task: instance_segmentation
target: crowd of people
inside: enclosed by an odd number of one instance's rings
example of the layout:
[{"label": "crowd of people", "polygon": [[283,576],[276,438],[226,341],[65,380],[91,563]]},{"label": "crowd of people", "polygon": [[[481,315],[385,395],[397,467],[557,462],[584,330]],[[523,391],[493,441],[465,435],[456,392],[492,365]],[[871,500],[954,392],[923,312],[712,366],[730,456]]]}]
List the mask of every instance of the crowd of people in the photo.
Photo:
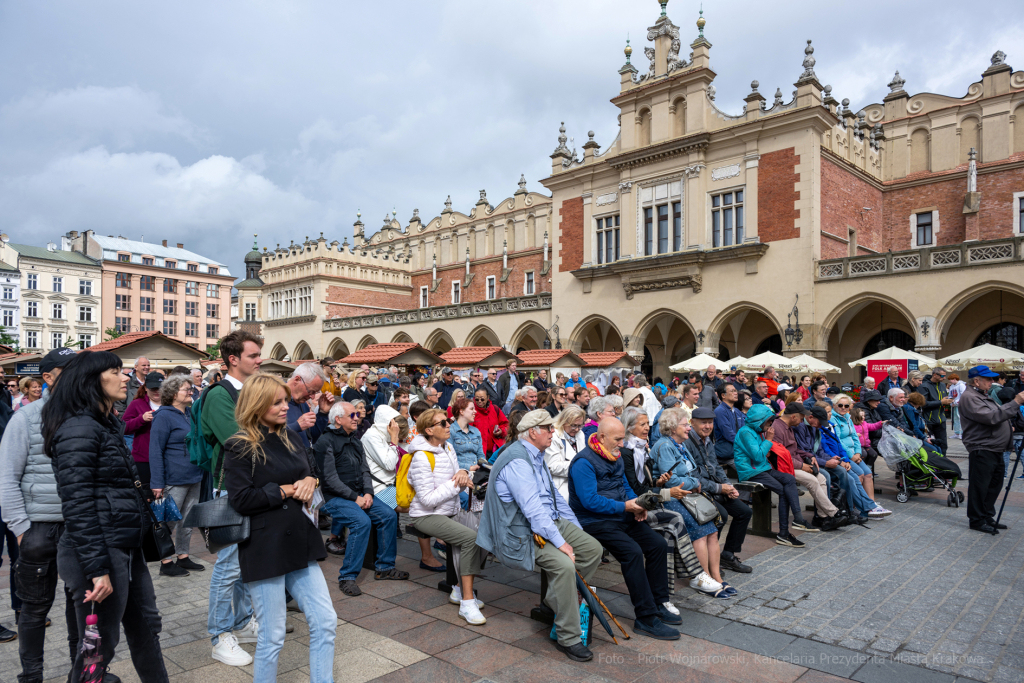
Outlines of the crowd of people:
[{"label": "crowd of people", "polygon": [[[772,367],[750,379],[741,371],[722,375],[715,366],[666,382],[637,373],[598,376],[541,372],[529,377],[511,359],[503,370],[476,367],[462,377],[448,366],[401,374],[397,367],[360,367],[344,373],[332,360],[300,363],[286,380],[260,372],[262,339],[239,329],[219,342],[223,365],[207,373],[179,366],[162,372],[141,357],[127,370],[112,352],[57,349],[41,359],[40,376],[16,383],[0,444],[0,513],[14,568],[11,592],[18,630],[0,629],[0,641],[18,638],[22,683],[42,682],[44,634],[59,582],[63,581],[72,683],[78,682],[84,663],[79,643],[89,615],[97,615],[103,663],[112,660],[122,626],[140,681],[167,681],[160,645],[161,620],[147,563],[157,561],[162,576],[183,578],[207,568],[189,557],[193,530],[184,523],[196,506],[249,519],[245,537],[219,548],[209,584],[208,626],[213,659],[235,667],[253,664],[255,682],[274,682],[290,609],[303,612],[309,627],[310,681],[332,681],[336,616],[320,562],[330,554],[345,555],[336,581],[345,596],[359,597],[363,562],[372,562],[374,581],[405,581],[410,574],[395,567],[400,514],[408,514],[424,570],[444,572],[451,562],[459,579],[448,598],[468,625],[482,628],[488,620],[473,585],[488,556],[508,567],[543,571],[548,579],[544,602],[555,613],[554,647],[576,662],[592,660],[580,623],[576,578],[591,579],[601,563],[618,562],[634,609],[634,632],[654,639],[677,640],[682,617],[674,602],[680,585],[722,601],[741,597],[726,573],[753,571],[741,558],[755,492],[768,490],[778,496],[778,545],[802,549],[798,534],[836,531],[854,522],[892,515],[876,501],[875,468],[883,426],[890,424],[945,454],[949,420],[971,455],[968,515],[972,529],[998,534],[993,508],[1009,455],[1012,430],[1023,429],[1024,373],[1006,383],[982,365],[970,370],[966,383],[940,369],[856,387],[835,387],[821,376],[781,377]],[[807,520],[799,501],[801,487],[810,494],[816,512]],[[156,507],[177,509],[179,516],[157,521]],[[239,647],[255,642],[255,657]]]}]

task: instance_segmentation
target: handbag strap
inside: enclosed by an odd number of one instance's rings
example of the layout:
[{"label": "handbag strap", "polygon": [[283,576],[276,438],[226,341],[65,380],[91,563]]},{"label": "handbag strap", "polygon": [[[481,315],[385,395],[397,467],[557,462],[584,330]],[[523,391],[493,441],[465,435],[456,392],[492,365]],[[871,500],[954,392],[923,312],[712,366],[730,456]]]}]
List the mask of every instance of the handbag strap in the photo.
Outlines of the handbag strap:
[{"label": "handbag strap", "polygon": [[130,476],[132,477],[134,489],[142,502],[145,509],[152,523],[156,525],[160,523],[156,518],[155,514],[142,492],[143,485],[137,476],[134,477],[132,465],[128,459],[124,448],[119,450],[124,460]]}]

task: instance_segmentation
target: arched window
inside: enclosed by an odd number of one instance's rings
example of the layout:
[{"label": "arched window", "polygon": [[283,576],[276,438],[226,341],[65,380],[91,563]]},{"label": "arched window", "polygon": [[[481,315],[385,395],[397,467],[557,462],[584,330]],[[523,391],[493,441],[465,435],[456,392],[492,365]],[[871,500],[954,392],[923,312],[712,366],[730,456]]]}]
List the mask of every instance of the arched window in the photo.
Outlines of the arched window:
[{"label": "arched window", "polygon": [[967,164],[969,160],[969,153],[971,148],[975,149],[977,153],[976,161],[982,162],[982,151],[980,143],[980,121],[976,118],[970,117],[963,120],[960,126],[961,130],[960,141],[960,164]]},{"label": "arched window", "polygon": [[651,114],[650,110],[646,109],[639,114],[639,127],[638,146],[647,146],[651,144]]},{"label": "arched window", "polygon": [[1024,326],[1013,323],[999,323],[989,328],[976,339],[974,345],[990,344],[1018,352],[1024,352]]},{"label": "arched window", "polygon": [[674,113],[673,114],[673,129],[674,137],[679,137],[685,135],[686,131],[686,124],[685,120],[686,112],[686,102],[685,98],[679,98],[673,102]]},{"label": "arched window", "polygon": [[756,349],[754,356],[765,352],[771,352],[781,355],[783,351],[782,340],[778,333],[767,338],[760,343]]},{"label": "arched window", "polygon": [[913,173],[930,170],[929,166],[930,162],[929,135],[926,129],[918,129],[911,134],[910,173]]},{"label": "arched window", "polygon": [[902,330],[892,329],[887,329],[873,336],[865,345],[861,356],[867,356],[888,348],[895,347],[905,350],[913,350],[916,345],[916,340],[910,335]]}]

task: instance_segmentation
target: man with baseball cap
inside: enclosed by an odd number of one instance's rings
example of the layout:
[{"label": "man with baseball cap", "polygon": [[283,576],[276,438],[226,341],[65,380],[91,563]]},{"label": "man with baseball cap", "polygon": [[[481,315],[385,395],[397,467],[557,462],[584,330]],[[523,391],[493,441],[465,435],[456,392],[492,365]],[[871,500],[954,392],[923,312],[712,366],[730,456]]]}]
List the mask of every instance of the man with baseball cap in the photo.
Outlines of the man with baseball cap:
[{"label": "man with baseball cap", "polygon": [[971,529],[994,535],[1007,526],[995,521],[995,504],[1005,473],[1002,453],[1011,448],[1012,434],[1011,422],[1024,429],[1020,406],[1024,404],[1024,392],[1017,393],[1012,400],[999,406],[989,394],[994,379],[1000,376],[986,365],[980,365],[968,370],[968,389],[960,397],[959,410],[963,433],[962,438],[969,455],[969,476],[967,514]]},{"label": "man with baseball cap", "polygon": [[441,371],[441,379],[433,385],[438,393],[438,405],[442,408],[446,409],[448,407],[454,392],[458,389],[462,388],[460,383],[456,382],[454,372],[450,367],[444,366]]},{"label": "man with baseball cap", "polygon": [[[549,579],[544,601],[555,612],[556,647],[572,660],[583,662],[593,659],[593,653],[582,643],[575,576],[577,569],[588,582],[601,564],[602,545],[583,530],[576,516],[558,491],[544,459],[544,452],[551,444],[554,421],[546,409],[528,411],[519,424],[519,439],[503,451],[492,467],[490,478],[491,493],[482,513],[476,542],[479,547],[489,551],[505,566],[533,571],[535,566],[543,570]],[[538,548],[532,536],[538,535],[546,543]]]},{"label": "man with baseball cap", "polygon": [[[64,367],[76,354],[71,348],[57,348],[45,355],[40,363],[40,371],[47,388],[40,399],[19,409],[9,422],[0,445],[0,509],[5,527],[17,537],[17,546],[9,548],[9,556],[15,567],[11,574],[12,586],[16,577],[21,599],[15,607],[19,642],[19,654],[23,669],[19,680],[28,682],[43,681],[43,655],[47,615],[54,602],[58,578],[56,562],[57,544],[64,530],[64,521],[50,458],[44,453],[41,423],[41,412]],[[65,585],[66,611],[70,656],[73,662],[78,650],[78,631],[72,596]],[[11,632],[0,626],[0,641],[10,640],[3,631]]]}]

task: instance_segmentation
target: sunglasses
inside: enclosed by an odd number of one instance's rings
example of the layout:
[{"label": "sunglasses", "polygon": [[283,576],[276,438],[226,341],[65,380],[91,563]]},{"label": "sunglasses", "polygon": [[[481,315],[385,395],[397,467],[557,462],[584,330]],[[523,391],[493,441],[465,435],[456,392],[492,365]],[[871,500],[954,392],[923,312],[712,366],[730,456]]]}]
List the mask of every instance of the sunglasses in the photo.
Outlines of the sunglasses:
[{"label": "sunglasses", "polygon": [[841,403],[836,405],[837,408],[847,409],[851,408],[851,404]]},{"label": "sunglasses", "polygon": [[354,412],[347,415],[351,419],[358,419],[359,415],[359,413],[358,412]]},{"label": "sunglasses", "polygon": [[446,427],[450,424],[448,419],[443,419],[439,421],[434,423],[433,423],[432,427],[437,427],[439,426]]}]

